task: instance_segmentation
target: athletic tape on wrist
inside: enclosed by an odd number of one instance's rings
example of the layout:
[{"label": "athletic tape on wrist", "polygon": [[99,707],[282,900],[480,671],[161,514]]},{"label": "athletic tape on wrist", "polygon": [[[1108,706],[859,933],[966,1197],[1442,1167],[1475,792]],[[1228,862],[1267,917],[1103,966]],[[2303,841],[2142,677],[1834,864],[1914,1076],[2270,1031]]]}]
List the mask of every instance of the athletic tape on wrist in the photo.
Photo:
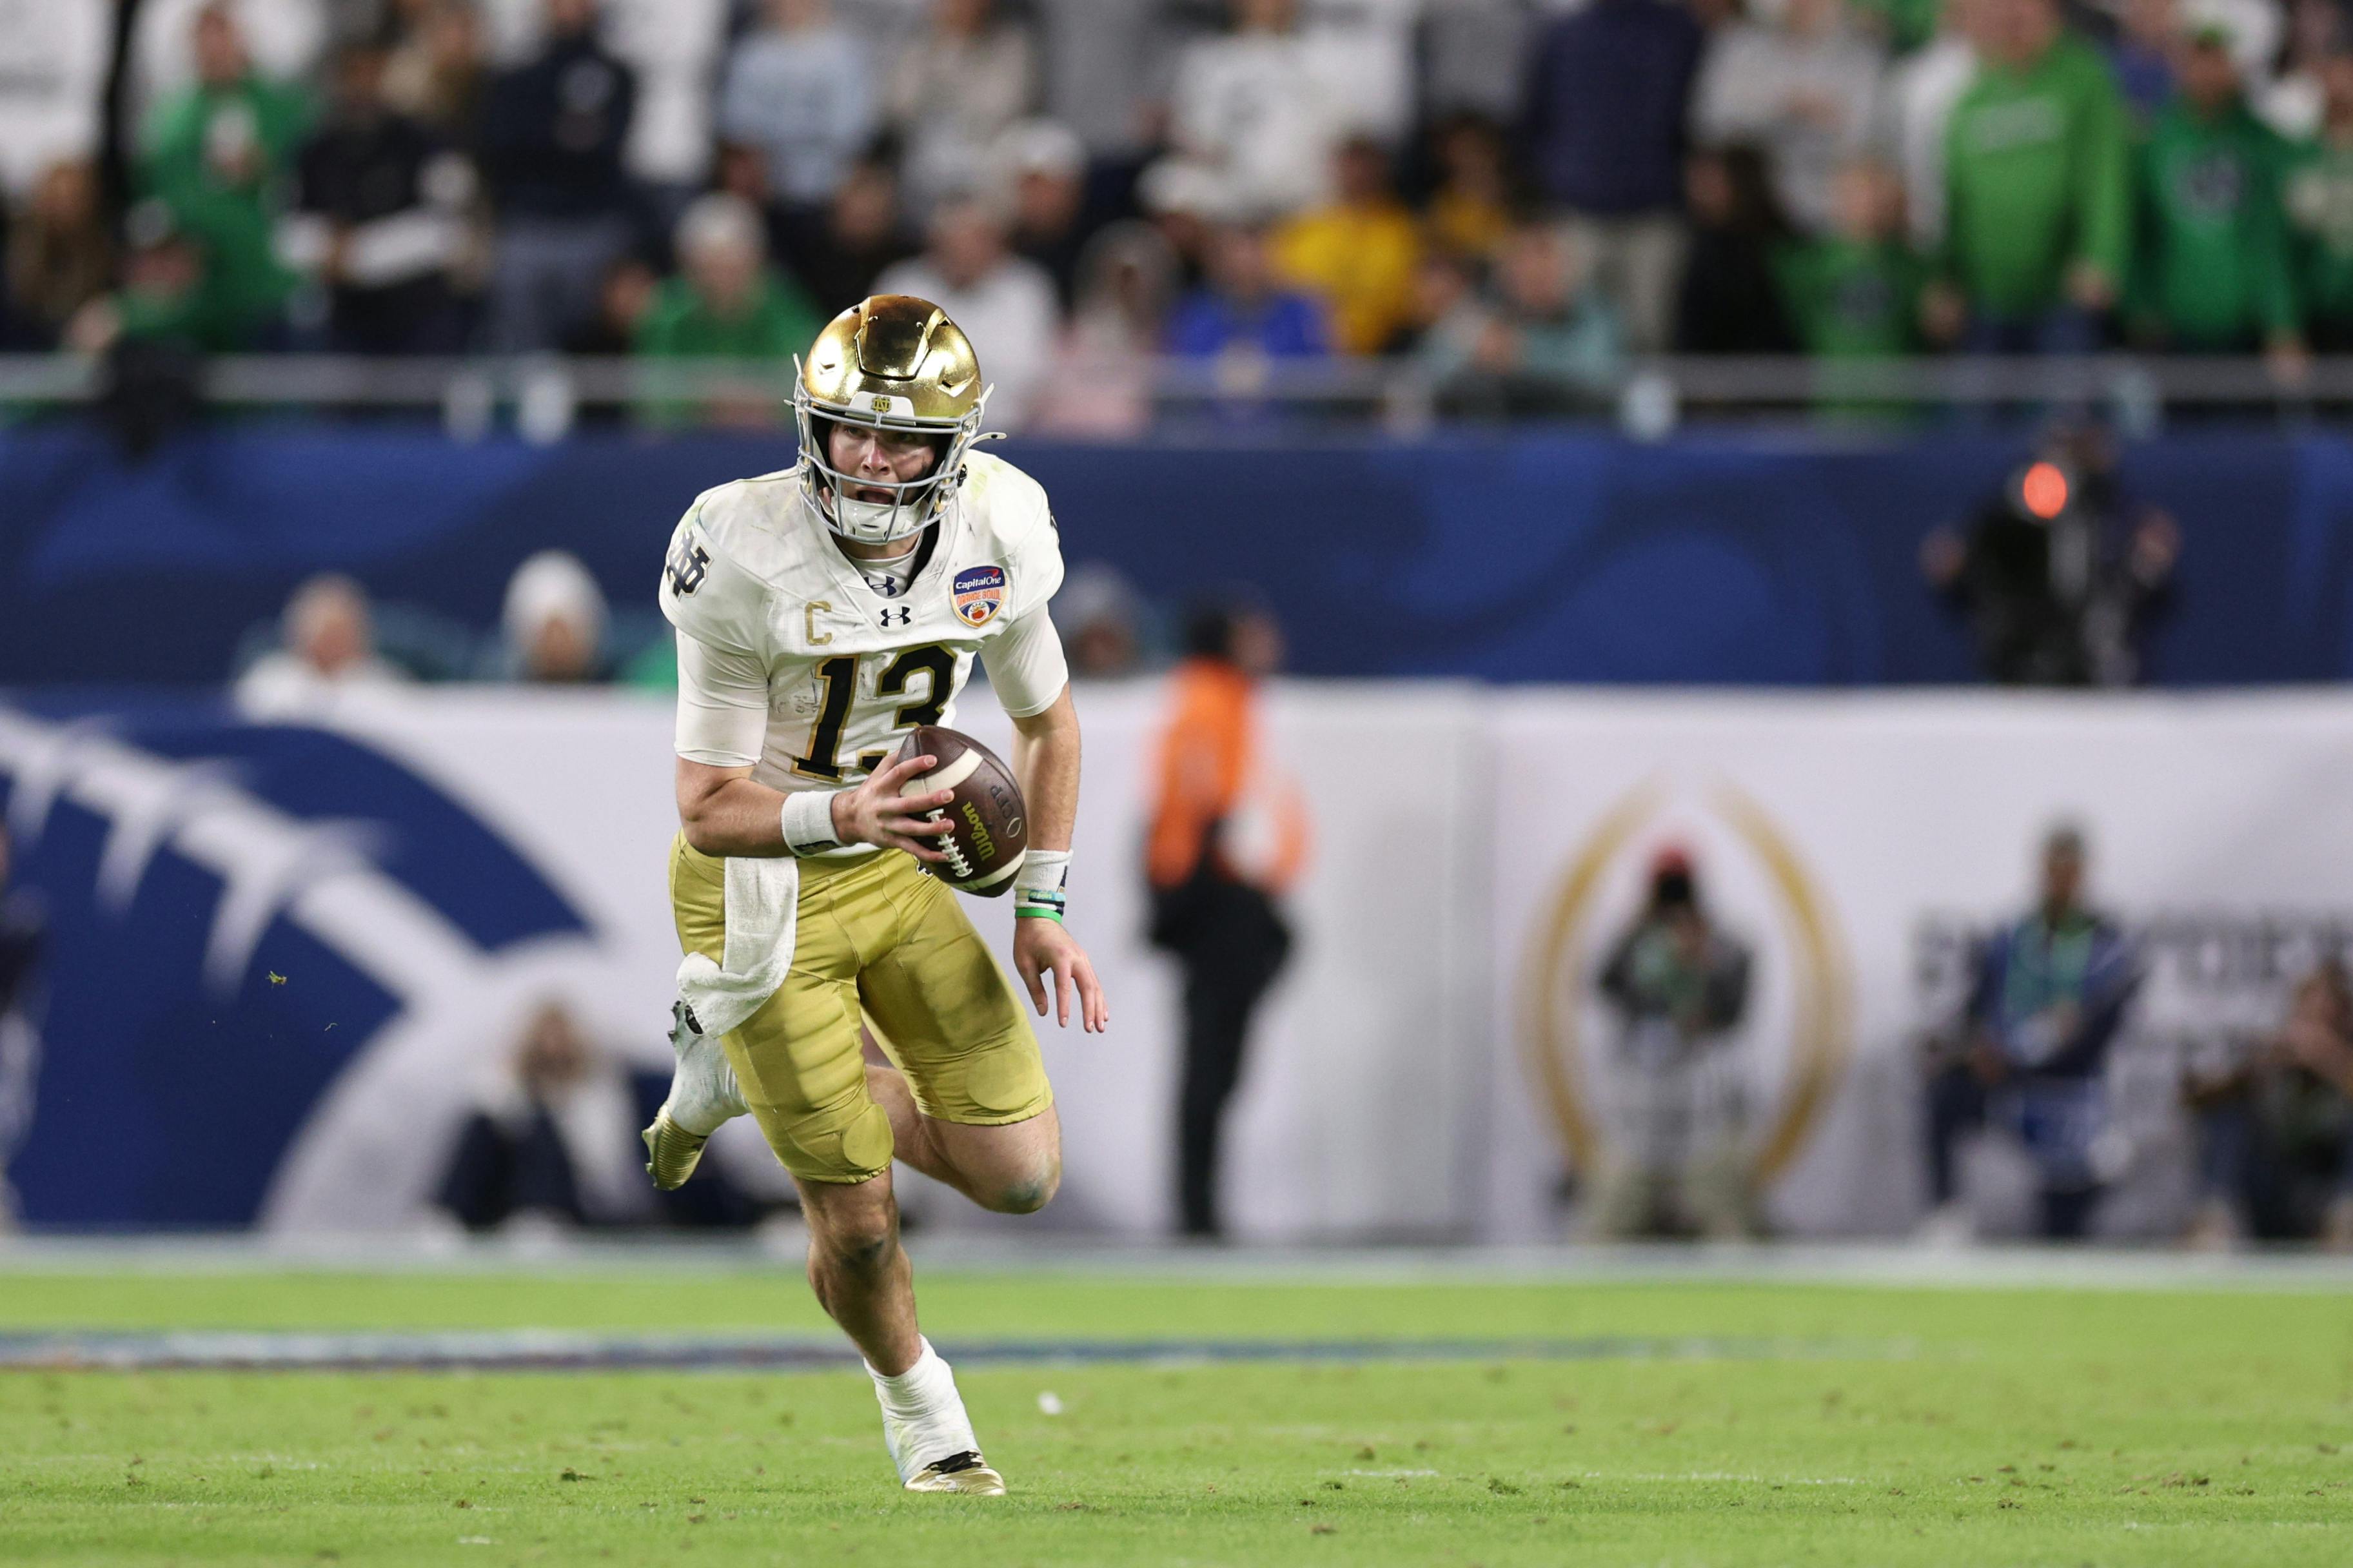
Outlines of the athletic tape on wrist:
[{"label": "athletic tape on wrist", "polygon": [[834,828],[830,805],[835,792],[814,790],[789,792],[781,809],[782,834],[786,848],[797,857],[804,857],[839,847],[840,842]]},{"label": "athletic tape on wrist", "polygon": [[1015,918],[1050,919],[1059,923],[1064,922],[1067,904],[1066,887],[1071,851],[1028,851],[1014,881]]},{"label": "athletic tape on wrist", "polygon": [[1018,904],[1031,901],[1031,895],[1050,895],[1052,902],[1059,907],[1064,900],[1071,851],[1046,851],[1031,849],[1026,853],[1019,870],[1015,875],[1013,890]]}]

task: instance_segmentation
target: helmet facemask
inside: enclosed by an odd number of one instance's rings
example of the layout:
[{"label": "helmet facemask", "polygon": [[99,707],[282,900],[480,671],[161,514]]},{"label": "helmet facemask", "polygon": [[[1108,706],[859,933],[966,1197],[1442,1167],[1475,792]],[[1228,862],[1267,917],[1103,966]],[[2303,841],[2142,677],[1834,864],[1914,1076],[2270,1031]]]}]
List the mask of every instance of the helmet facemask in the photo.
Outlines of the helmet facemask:
[{"label": "helmet facemask", "polygon": [[[954,490],[965,454],[977,437],[989,389],[985,387],[969,410],[955,419],[917,416],[909,399],[860,393],[853,405],[818,400],[797,373],[793,403],[801,458],[810,499],[833,531],[843,538],[868,544],[888,543],[914,535],[937,519]],[[907,481],[845,472],[833,466],[828,437],[837,423],[894,433],[916,433],[934,437],[937,459],[922,476]],[[890,492],[889,501],[855,499],[847,492],[852,488]]]}]

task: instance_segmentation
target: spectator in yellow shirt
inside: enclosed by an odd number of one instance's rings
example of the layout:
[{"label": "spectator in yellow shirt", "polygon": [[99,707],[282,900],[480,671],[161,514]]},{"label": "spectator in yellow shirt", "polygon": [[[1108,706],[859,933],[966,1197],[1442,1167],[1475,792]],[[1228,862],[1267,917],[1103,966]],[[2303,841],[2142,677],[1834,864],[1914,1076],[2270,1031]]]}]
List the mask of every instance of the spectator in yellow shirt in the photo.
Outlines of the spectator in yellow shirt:
[{"label": "spectator in yellow shirt", "polygon": [[1429,201],[1426,216],[1430,242],[1440,249],[1480,263],[1491,262],[1500,254],[1513,226],[1508,157],[1502,135],[1493,121],[1467,111],[1449,118],[1433,132],[1431,141],[1440,178]]},{"label": "spectator in yellow shirt", "polygon": [[1335,200],[1282,224],[1274,237],[1271,254],[1281,279],[1320,296],[1329,309],[1335,347],[1348,354],[1373,354],[1385,351],[1409,319],[1421,245],[1418,222],[1393,192],[1386,151],[1370,138],[1351,138],[1335,153]]}]

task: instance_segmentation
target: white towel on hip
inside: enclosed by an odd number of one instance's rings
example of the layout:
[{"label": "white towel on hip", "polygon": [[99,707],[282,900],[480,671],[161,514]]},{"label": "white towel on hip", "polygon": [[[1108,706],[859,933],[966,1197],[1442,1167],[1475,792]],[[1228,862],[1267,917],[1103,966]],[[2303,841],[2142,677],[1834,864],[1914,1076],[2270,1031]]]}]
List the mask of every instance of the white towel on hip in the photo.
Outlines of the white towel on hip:
[{"label": "white towel on hip", "polygon": [[720,1036],[733,1030],[755,1013],[782,985],[795,952],[799,863],[792,858],[728,858],[723,861],[724,934],[722,963],[701,953],[688,953],[678,969],[676,988],[705,1036]]}]

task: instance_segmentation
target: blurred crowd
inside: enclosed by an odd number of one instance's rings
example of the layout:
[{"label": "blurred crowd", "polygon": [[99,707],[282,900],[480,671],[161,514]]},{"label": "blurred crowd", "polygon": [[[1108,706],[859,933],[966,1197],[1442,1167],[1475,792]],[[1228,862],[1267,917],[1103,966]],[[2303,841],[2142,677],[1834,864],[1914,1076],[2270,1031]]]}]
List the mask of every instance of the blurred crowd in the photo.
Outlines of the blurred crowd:
[{"label": "blurred crowd", "polygon": [[667,628],[651,614],[617,626],[604,592],[583,562],[567,552],[548,549],[526,558],[510,577],[498,626],[486,635],[405,604],[377,605],[356,580],[339,573],[319,574],[299,584],[275,623],[253,627],[238,655],[233,691],[239,705],[255,717],[284,719],[318,711],[347,693],[365,693],[420,681],[487,680],[556,687],[618,683],[667,690],[676,687],[675,657]]},{"label": "blurred crowd", "polygon": [[[288,719],[319,712],[343,699],[422,682],[483,681],[548,687],[617,685],[667,694],[678,685],[674,633],[653,607],[616,609],[589,567],[571,552],[549,548],[525,557],[508,578],[496,626],[478,629],[410,603],[376,600],[358,580],[338,571],[317,574],[298,584],[277,616],[249,628],[234,656],[231,684],[237,705],[256,718]],[[1083,679],[1117,679],[1171,664],[1180,651],[1160,613],[1117,570],[1097,561],[1072,567],[1055,600],[1055,622],[1072,673]]]},{"label": "blurred crowd", "polygon": [[[21,351],[161,339],[199,351],[547,352],[775,359],[804,346],[823,319],[869,291],[913,291],[942,301],[981,345],[1001,422],[1086,430],[1132,426],[1154,355],[1271,363],[1410,354],[1469,412],[1551,411],[1595,396],[1630,353],[2073,352],[2116,342],[2182,353],[2268,353],[2283,367],[2353,342],[2353,37],[2340,0],[142,0],[124,64],[124,178],[103,176],[112,0],[19,0],[0,6],[0,168],[7,258],[0,340]],[[771,399],[705,411],[766,419]]]}]

